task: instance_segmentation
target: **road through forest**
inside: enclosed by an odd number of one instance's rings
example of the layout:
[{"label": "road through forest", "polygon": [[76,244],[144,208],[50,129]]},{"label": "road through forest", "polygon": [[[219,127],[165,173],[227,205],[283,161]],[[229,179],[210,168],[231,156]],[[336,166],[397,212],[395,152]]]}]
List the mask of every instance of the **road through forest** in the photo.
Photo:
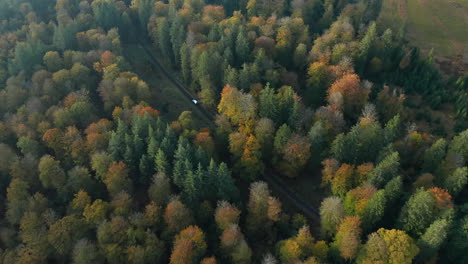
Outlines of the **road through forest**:
[{"label": "road through forest", "polygon": [[[282,179],[271,171],[267,170],[261,177],[269,184],[273,191],[279,193],[282,198],[288,199],[289,204],[293,205],[307,217],[314,222],[319,222],[319,213],[317,208],[315,208],[296,194],[295,192],[290,189]],[[196,98],[186,89],[184,85],[177,80],[160,62],[151,49],[151,44],[146,40],[139,39],[138,44],[144,51],[148,57],[150,63],[162,72],[165,77],[183,94],[189,104],[193,104],[192,99]],[[197,103],[196,107],[200,112],[204,116],[214,124],[214,115]]]}]

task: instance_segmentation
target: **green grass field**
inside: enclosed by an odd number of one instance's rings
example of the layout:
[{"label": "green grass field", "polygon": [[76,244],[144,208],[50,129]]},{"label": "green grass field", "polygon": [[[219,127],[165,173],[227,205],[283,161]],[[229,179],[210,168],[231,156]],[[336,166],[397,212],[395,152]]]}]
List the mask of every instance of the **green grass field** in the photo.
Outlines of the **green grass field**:
[{"label": "green grass field", "polygon": [[396,32],[403,26],[405,29],[405,37],[413,44],[419,47],[426,52],[433,48],[436,57],[456,58],[464,63],[468,63],[468,0],[384,0],[379,20],[384,27],[391,27]]}]

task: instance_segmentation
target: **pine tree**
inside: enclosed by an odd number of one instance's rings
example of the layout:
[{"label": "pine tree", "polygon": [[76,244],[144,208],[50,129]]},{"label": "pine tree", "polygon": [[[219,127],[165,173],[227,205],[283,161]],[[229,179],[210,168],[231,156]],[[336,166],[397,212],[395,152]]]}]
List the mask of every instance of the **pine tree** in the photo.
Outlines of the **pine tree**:
[{"label": "pine tree", "polygon": [[157,152],[155,159],[155,171],[159,173],[169,174],[169,167],[170,165],[162,149],[159,149]]},{"label": "pine tree", "polygon": [[283,151],[282,150],[287,143],[292,133],[291,129],[289,128],[287,124],[284,124],[280,126],[276,133],[274,141],[274,147],[275,153],[280,153]]},{"label": "pine tree", "polygon": [[93,12],[96,24],[103,27],[106,31],[112,28],[120,25],[120,17],[116,3],[114,0],[105,1],[101,0],[93,1],[91,5]]},{"label": "pine tree", "polygon": [[259,101],[259,113],[260,117],[268,118],[275,122],[278,122],[278,104],[275,96],[274,89],[269,86],[269,84],[267,84],[265,88],[261,90]]},{"label": "pine tree", "polygon": [[114,161],[118,161],[123,160],[125,152],[126,145],[125,142],[126,128],[122,120],[118,120],[117,130],[112,132],[109,140],[109,144],[108,151]]},{"label": "pine tree", "polygon": [[239,198],[239,191],[236,186],[234,180],[231,175],[230,171],[225,163],[221,163],[218,168],[216,173],[217,177],[215,182],[217,191],[217,196],[218,200],[224,200],[233,202],[237,202]]},{"label": "pine tree", "polygon": [[161,17],[157,18],[157,26],[156,31],[157,29],[157,34],[158,46],[162,54],[168,54],[166,55],[172,54],[171,48],[170,37],[170,25],[168,19],[164,17]]},{"label": "pine tree", "polygon": [[393,118],[386,123],[383,133],[384,133],[385,143],[388,144],[392,143],[395,140],[399,137],[401,133],[400,124],[400,115],[395,115]]},{"label": "pine tree", "polygon": [[249,60],[250,50],[246,29],[243,27],[241,27],[238,32],[238,34],[235,42],[236,52],[236,61],[238,66],[242,65]]},{"label": "pine tree", "polygon": [[183,78],[186,84],[190,83],[191,79],[191,71],[190,67],[191,63],[191,59],[190,48],[188,47],[186,42],[183,42],[183,43],[180,48],[180,66]]},{"label": "pine tree", "polygon": [[183,184],[183,196],[185,199],[186,203],[190,208],[194,208],[196,207],[198,203],[199,195],[200,190],[198,185],[197,172],[189,171],[188,171],[185,176]]},{"label": "pine tree", "polygon": [[362,73],[365,69],[366,64],[368,59],[371,52],[372,45],[373,45],[377,36],[376,24],[374,21],[368,28],[366,33],[362,39],[359,45],[359,60],[360,60],[358,72]]},{"label": "pine tree", "polygon": [[237,72],[236,68],[230,67],[232,66],[228,64],[227,68],[225,69],[224,78],[224,85],[229,85],[233,87],[237,87],[239,86],[239,82],[238,71]]},{"label": "pine tree", "polygon": [[139,163],[139,171],[141,176],[139,180],[139,183],[142,184],[148,184],[148,181],[150,178],[154,173],[154,162],[148,157],[149,156],[145,154],[141,156]]},{"label": "pine tree", "polygon": [[151,16],[151,12],[154,2],[154,0],[140,0],[136,2],[135,2],[138,14],[140,25],[142,32],[146,32],[147,26],[148,23]]}]

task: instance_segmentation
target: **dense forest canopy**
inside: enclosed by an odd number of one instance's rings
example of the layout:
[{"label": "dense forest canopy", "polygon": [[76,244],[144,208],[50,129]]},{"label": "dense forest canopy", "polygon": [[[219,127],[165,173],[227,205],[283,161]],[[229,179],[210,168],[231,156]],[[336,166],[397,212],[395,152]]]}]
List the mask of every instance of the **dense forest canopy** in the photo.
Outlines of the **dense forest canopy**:
[{"label": "dense forest canopy", "polygon": [[[173,264],[258,263],[266,264],[359,263],[468,263],[468,125],[468,75],[443,78],[432,62],[432,55],[420,56],[419,49],[408,45],[402,32],[395,32],[376,22],[382,1],[378,0],[41,0],[0,0],[0,264],[61,263],[169,263]],[[314,192],[318,203],[305,197]]]}]

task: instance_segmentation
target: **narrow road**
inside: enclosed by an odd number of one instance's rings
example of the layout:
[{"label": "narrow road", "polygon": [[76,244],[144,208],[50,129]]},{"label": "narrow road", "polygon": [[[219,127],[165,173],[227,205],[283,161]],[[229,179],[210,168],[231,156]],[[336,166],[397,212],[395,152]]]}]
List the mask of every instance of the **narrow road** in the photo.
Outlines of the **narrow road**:
[{"label": "narrow road", "polygon": [[[161,70],[166,76],[182,93],[188,100],[189,98],[190,103],[194,103],[191,101],[197,97],[193,95],[184,87],[184,86],[165,69],[156,57],[148,47],[152,45],[146,41],[140,40],[139,41],[140,45],[146,53],[148,57],[153,64],[155,66]],[[200,105],[201,104],[196,104],[196,106],[205,117],[212,121],[214,120],[214,116],[207,110]]]},{"label": "narrow road", "polygon": [[[320,219],[319,211],[301,198],[285,184],[283,180],[272,172],[268,171],[262,175],[262,178],[269,184],[277,191],[281,193],[284,198],[288,199],[290,203],[294,204],[297,208],[300,211],[309,218],[316,220]],[[166,77],[181,91],[192,105],[192,99],[196,98],[178,81],[178,80],[171,75],[159,61],[150,49],[151,45],[148,41],[146,41],[139,39],[138,41],[140,45],[148,56],[150,62],[165,74]],[[198,103],[196,106],[204,116],[212,122],[214,122],[214,115],[200,105]]]}]

